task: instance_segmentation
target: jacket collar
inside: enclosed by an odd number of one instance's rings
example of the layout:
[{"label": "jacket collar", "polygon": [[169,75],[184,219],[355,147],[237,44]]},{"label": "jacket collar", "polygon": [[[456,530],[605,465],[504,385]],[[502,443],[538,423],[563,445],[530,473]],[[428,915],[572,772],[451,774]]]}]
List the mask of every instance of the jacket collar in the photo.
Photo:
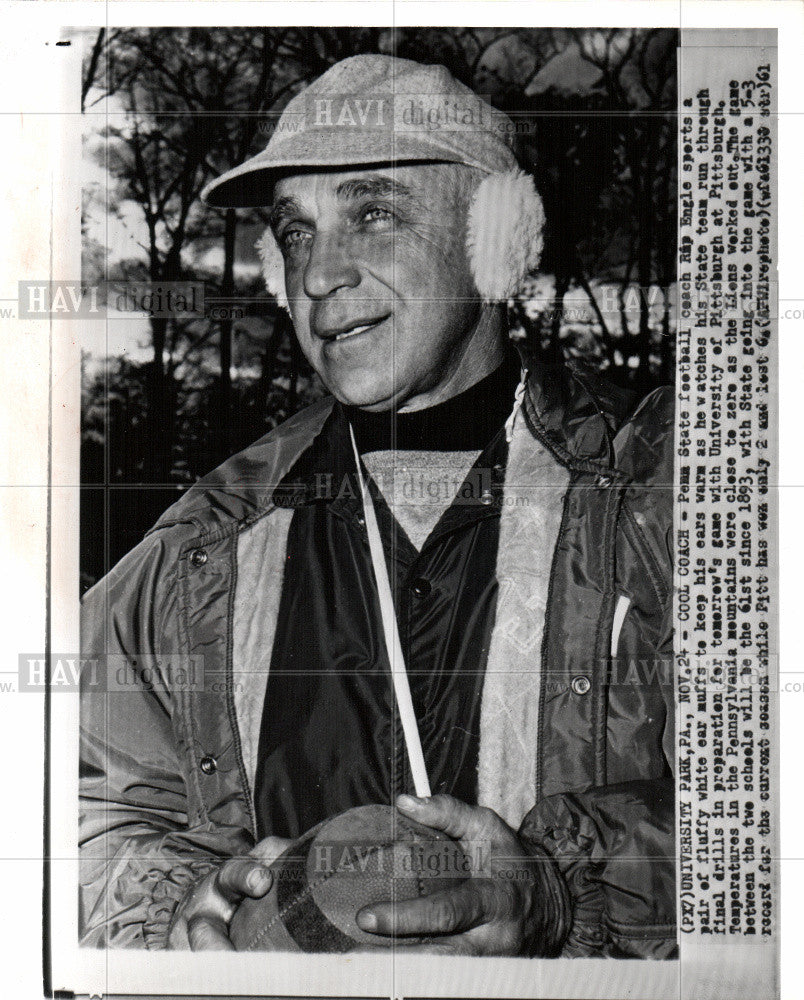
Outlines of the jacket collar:
[{"label": "jacket collar", "polygon": [[[521,345],[516,344],[528,376],[523,402],[523,411],[529,429],[562,464],[571,469],[619,480],[624,477],[614,468],[613,438],[617,430],[634,406],[635,394],[611,385],[579,364],[547,365],[533,359]],[[195,524],[203,531],[229,530],[233,521],[250,523],[272,507],[274,491],[321,430],[331,413],[335,399],[326,397],[287,420],[273,431],[227,461],[197,483],[163,514],[151,531],[179,523]]]},{"label": "jacket collar", "polygon": [[529,372],[522,406],[526,421],[531,431],[561,463],[571,469],[621,478],[615,467],[613,440],[617,431],[632,410],[637,400],[635,393],[610,384],[584,365],[573,360],[565,364],[542,364],[518,344],[523,366]]},{"label": "jacket collar", "polygon": [[271,508],[275,489],[322,428],[333,407],[334,397],[326,397],[306,408],[284,422],[268,434],[231,458],[198,482],[164,513],[151,531],[179,523],[191,523],[206,531],[230,527],[232,521],[250,523]]}]

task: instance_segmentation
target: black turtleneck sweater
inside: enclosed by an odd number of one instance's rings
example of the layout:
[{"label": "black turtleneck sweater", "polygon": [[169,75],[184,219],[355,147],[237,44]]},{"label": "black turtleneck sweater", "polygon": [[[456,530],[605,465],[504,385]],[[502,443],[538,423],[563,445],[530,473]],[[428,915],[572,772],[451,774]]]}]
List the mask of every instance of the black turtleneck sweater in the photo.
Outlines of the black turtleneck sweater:
[{"label": "black turtleneck sweater", "polygon": [[342,407],[352,424],[361,453],[383,450],[479,451],[486,446],[510,414],[513,405],[514,393],[520,378],[520,361],[512,347],[506,354],[503,362],[490,374],[463,392],[431,407],[408,412],[370,412],[354,407]]},{"label": "black turtleneck sweater", "polygon": [[283,504],[293,506],[278,619],[261,729],[255,796],[260,835],[298,836],[315,824],[352,806],[392,800],[401,790],[413,791],[382,637],[381,622],[348,428],[351,421],[363,462],[369,470],[417,719],[433,792],[447,792],[471,803],[476,802],[480,699],[497,598],[495,570],[499,530],[499,509],[507,452],[504,425],[510,413],[521,370],[513,350],[497,370],[466,391],[434,407],[409,413],[373,414],[336,404],[322,430],[280,485]]},{"label": "black turtleneck sweater", "polygon": [[406,538],[420,551],[444,511],[451,503],[478,456],[506,420],[511,410],[514,391],[520,375],[518,360],[512,353],[495,371],[467,390],[435,406],[408,413],[371,413],[352,408],[346,408],[364,464]]}]

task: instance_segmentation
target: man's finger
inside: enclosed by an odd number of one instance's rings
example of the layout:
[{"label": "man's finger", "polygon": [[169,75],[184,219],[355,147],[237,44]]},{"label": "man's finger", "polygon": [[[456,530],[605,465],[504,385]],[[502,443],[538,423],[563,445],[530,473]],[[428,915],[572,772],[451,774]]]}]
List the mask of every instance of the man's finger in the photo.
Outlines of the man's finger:
[{"label": "man's finger", "polygon": [[400,795],[396,801],[397,808],[412,819],[439,830],[456,839],[469,841],[492,840],[504,825],[499,816],[492,810],[477,806],[471,806],[449,795],[439,794],[428,798],[419,798],[408,795]]},{"label": "man's finger", "polygon": [[261,841],[249,852],[250,856],[254,857],[267,866],[271,865],[290,845],[294,843],[292,839],[273,836],[268,836]]},{"label": "man's finger", "polygon": [[215,887],[226,900],[231,903],[238,903],[243,896],[258,898],[266,894],[272,883],[272,873],[261,863],[251,858],[238,858],[226,862],[217,873],[215,880]]},{"label": "man's finger", "polygon": [[186,921],[182,919],[174,919],[171,923],[168,935],[168,947],[173,950],[187,950],[191,948]]},{"label": "man's finger", "polygon": [[233,945],[229,939],[225,923],[221,919],[205,916],[192,917],[188,922],[187,930],[190,947],[193,951],[211,950],[220,951],[231,951],[235,950]]},{"label": "man's finger", "polygon": [[493,897],[494,887],[484,880],[469,880],[456,887],[414,900],[392,901],[374,904],[359,911],[356,918],[359,927],[367,932],[388,935],[458,934],[488,922],[496,915]]}]

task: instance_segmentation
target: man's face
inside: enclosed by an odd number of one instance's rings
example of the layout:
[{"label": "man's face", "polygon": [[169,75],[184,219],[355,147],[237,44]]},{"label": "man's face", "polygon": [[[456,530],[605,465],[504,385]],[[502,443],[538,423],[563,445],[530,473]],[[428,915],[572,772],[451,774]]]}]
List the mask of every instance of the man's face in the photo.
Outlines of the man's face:
[{"label": "man's face", "polygon": [[416,408],[457,370],[481,310],[470,271],[465,236],[469,185],[459,166],[438,164],[302,174],[282,179],[276,185],[271,227],[284,256],[286,289],[296,333],[303,352],[330,391],[342,402],[378,411],[406,405]]}]

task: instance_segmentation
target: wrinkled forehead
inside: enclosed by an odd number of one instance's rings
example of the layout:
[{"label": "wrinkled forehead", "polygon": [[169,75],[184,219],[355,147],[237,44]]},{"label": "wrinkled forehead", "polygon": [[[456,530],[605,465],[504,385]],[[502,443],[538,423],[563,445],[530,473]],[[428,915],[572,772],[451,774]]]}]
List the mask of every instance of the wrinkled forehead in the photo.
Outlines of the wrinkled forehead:
[{"label": "wrinkled forehead", "polygon": [[323,201],[347,203],[356,199],[371,197],[408,200],[425,207],[436,203],[459,183],[459,175],[469,169],[455,163],[422,163],[412,164],[372,166],[346,170],[342,168],[322,171],[299,172],[280,178],[275,182],[273,208],[277,211],[286,201],[308,206]]}]

